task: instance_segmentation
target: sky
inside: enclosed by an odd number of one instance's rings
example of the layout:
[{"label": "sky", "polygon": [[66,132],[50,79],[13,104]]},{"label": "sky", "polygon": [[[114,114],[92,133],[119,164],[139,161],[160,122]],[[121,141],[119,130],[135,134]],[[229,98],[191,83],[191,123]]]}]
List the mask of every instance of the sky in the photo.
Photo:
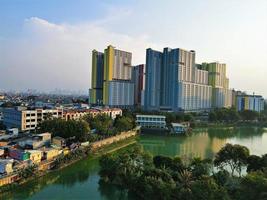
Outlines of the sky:
[{"label": "sky", "polygon": [[227,64],[227,74],[230,79],[230,87],[250,93],[254,92],[267,98],[267,0],[261,0],[168,0],[58,0],[0,0],[0,90],[20,90],[33,89],[43,91],[50,91],[57,89],[87,92],[91,84],[91,51],[95,49],[101,52],[110,44],[119,49],[125,50],[133,53],[133,65],[145,63],[145,49],[150,48],[161,51],[164,47],[188,49],[196,51],[196,59],[197,63],[218,61]]}]

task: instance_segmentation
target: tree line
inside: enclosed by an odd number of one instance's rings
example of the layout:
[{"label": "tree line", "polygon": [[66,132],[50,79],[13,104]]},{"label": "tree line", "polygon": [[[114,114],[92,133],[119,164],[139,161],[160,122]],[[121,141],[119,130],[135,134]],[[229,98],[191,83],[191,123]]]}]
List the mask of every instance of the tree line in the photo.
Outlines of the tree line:
[{"label": "tree line", "polygon": [[43,132],[51,132],[53,137],[58,136],[66,139],[70,139],[75,142],[82,142],[89,141],[91,142],[105,138],[115,135],[123,131],[127,131],[133,129],[135,125],[134,117],[128,115],[118,116],[113,121],[110,116],[104,114],[98,115],[94,117],[89,114],[78,120],[69,120],[67,121],[63,119],[49,118],[41,122],[38,126],[38,132],[42,133]]},{"label": "tree line", "polygon": [[[129,195],[139,199],[156,199],[165,200],[169,199],[194,200],[256,200],[262,200],[267,198],[267,155],[260,156],[250,155],[249,151],[246,147],[239,145],[226,144],[216,155],[214,160],[209,159],[193,158],[189,160],[185,160],[178,157],[170,157],[158,155],[154,156],[142,150],[141,146],[136,146],[119,154],[110,154],[102,156],[100,160],[100,186],[107,183],[115,185],[127,191]],[[241,172],[247,168],[247,174],[243,176]]]}]

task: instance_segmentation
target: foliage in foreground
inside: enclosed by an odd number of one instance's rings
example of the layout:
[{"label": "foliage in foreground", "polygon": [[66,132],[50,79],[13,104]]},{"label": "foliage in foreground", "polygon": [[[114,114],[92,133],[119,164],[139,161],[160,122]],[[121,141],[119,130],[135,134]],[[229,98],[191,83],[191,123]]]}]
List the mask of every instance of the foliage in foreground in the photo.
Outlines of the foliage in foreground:
[{"label": "foliage in foreground", "polygon": [[[116,185],[132,194],[136,195],[138,199],[155,199],[208,200],[226,200],[230,199],[245,200],[266,199],[267,191],[267,164],[262,161],[260,166],[252,166],[247,148],[239,145],[235,145],[227,144],[217,155],[214,162],[208,159],[194,158],[187,162],[178,157],[173,158],[159,155],[154,157],[144,151],[138,146],[119,154],[111,154],[102,156],[100,160],[100,165],[101,169],[99,173],[101,177],[100,183],[110,183]],[[249,173],[245,176],[236,176],[235,174],[240,175],[240,168],[246,166],[253,172]],[[215,163],[219,167],[218,171],[214,172],[212,167]],[[228,163],[232,166],[230,173],[225,168]],[[265,155],[259,158],[264,160],[267,156]]]}]

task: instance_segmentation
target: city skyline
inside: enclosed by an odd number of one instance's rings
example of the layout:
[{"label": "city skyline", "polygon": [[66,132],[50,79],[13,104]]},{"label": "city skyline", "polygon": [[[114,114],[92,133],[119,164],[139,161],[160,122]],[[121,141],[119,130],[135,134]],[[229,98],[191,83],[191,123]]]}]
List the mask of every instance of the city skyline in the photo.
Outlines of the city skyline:
[{"label": "city skyline", "polygon": [[267,2],[262,0],[256,2],[246,1],[227,1],[223,2],[215,1],[195,2],[170,1],[166,3],[150,1],[143,2],[139,1],[115,1],[111,3],[104,1],[100,3],[96,1],[80,1],[74,5],[71,1],[57,1],[35,2],[31,0],[25,1],[8,1],[4,0],[0,9],[1,32],[0,37],[0,90],[24,90],[28,88],[46,91],[56,88],[87,91],[91,86],[91,53],[93,49],[100,50],[111,44],[117,48],[132,52],[132,65],[145,64],[145,52],[148,47],[159,51],[167,46],[171,48],[179,47],[185,49],[197,51],[196,63],[219,61],[221,63],[226,63],[228,67],[227,75],[231,81],[229,87],[252,93],[262,94],[266,98],[267,91],[264,87],[265,80],[267,57],[265,56],[267,51],[267,26],[266,22],[267,16],[266,10]]}]

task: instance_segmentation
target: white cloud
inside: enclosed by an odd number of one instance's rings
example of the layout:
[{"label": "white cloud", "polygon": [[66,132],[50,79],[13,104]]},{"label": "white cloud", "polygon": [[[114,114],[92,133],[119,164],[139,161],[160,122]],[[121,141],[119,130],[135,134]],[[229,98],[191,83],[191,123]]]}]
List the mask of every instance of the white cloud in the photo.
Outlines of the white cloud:
[{"label": "white cloud", "polygon": [[86,90],[90,87],[91,71],[91,51],[95,49],[102,51],[107,45],[111,44],[116,47],[133,53],[133,64],[145,63],[145,49],[149,47],[160,50],[164,47],[191,49],[196,50],[196,57],[198,62],[203,62],[217,61],[226,63],[230,81],[230,86],[237,89],[246,90],[251,93],[255,92],[267,96],[266,83],[267,43],[266,36],[267,32],[266,17],[266,1],[262,0],[257,4],[251,1],[236,1],[231,3],[223,1],[219,3],[212,1],[193,3],[187,0],[181,12],[176,12],[180,5],[179,1],[170,1],[164,4],[154,1],[138,1],[129,7],[114,7],[107,5],[105,9],[106,17],[97,19],[93,21],[76,24],[63,23],[61,24],[55,23],[36,17],[29,18],[24,21],[22,33],[18,33],[16,38],[6,39],[0,37],[0,89],[19,89],[34,88],[44,90],[52,90],[56,88],[80,90]]},{"label": "white cloud", "polygon": [[37,17],[33,17],[25,20],[23,33],[19,39],[3,40],[0,49],[0,64],[1,71],[0,76],[0,82],[1,88],[10,89],[24,89],[28,88],[33,89],[47,90],[49,91],[58,88],[76,90],[82,90],[86,91],[90,86],[91,74],[91,51],[95,49],[102,51],[107,45],[111,44],[119,49],[133,52],[133,64],[145,63],[145,49],[150,46],[158,48],[157,46],[149,43],[147,35],[142,35],[134,37],[124,34],[120,34],[109,31],[104,28],[97,23],[91,23],[74,25],[68,24],[56,24]]}]

